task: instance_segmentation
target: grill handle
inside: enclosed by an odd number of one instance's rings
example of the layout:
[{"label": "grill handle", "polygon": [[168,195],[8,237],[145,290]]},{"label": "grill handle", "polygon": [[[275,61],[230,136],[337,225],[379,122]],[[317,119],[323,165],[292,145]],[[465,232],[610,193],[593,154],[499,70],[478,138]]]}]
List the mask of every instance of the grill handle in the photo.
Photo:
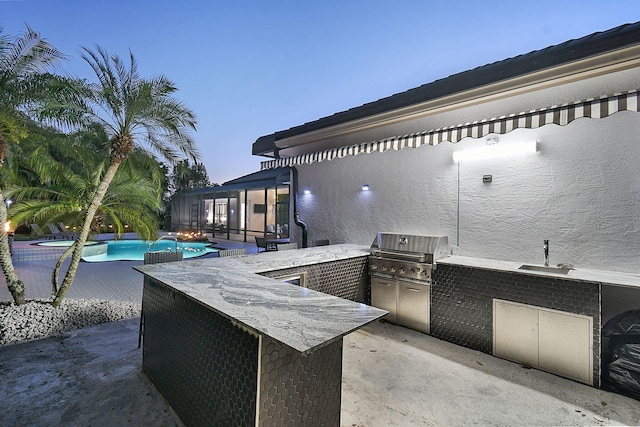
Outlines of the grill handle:
[{"label": "grill handle", "polygon": [[411,253],[407,252],[390,251],[386,251],[382,249],[372,249],[372,255],[378,255],[385,256],[391,258],[400,258],[412,260],[418,262],[426,262],[426,255],[424,254]]}]

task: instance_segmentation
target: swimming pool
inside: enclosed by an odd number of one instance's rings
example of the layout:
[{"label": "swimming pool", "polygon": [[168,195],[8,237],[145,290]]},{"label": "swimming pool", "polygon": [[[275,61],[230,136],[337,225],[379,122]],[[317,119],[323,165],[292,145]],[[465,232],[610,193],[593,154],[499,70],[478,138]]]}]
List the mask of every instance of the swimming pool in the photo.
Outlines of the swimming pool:
[{"label": "swimming pool", "polygon": [[[149,249],[149,244],[152,242],[141,240],[113,240],[115,241],[97,242],[88,242],[83,251],[82,259],[87,262],[128,261],[144,261],[144,255]],[[178,242],[177,247],[178,251],[182,251],[184,259],[202,256],[213,252],[217,252],[217,249],[211,247],[209,243],[197,242]],[[150,249],[152,252],[161,251],[175,251],[176,246],[176,242],[172,240],[159,240],[152,243]],[[49,246],[67,246],[73,243],[72,241],[53,241],[51,242],[42,242],[42,244]]]}]

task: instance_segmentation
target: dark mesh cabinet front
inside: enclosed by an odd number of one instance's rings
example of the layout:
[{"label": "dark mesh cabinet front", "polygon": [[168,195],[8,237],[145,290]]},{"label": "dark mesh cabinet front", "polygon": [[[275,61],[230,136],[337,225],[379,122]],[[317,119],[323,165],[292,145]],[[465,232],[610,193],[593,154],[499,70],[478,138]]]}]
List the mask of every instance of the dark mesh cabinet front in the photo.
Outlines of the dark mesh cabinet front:
[{"label": "dark mesh cabinet front", "polygon": [[144,293],[144,312],[145,320],[143,362],[143,370],[185,424],[191,426],[255,426],[259,343],[257,338],[232,325],[230,321],[189,298],[145,276]]}]

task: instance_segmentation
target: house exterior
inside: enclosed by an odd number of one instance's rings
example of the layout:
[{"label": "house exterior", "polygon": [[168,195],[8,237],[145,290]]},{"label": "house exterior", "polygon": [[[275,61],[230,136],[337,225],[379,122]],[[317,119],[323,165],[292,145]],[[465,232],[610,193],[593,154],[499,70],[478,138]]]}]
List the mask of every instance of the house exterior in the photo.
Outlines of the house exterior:
[{"label": "house exterior", "polygon": [[[291,166],[296,179],[291,209],[306,227],[291,226],[290,238],[302,245],[304,231],[310,240],[328,239],[333,243],[370,244],[378,231],[447,236],[460,255],[533,263],[543,263],[543,240],[549,240],[550,262],[599,269],[640,273],[640,39],[640,21],[463,72],[357,107],[295,127],[258,138],[253,145],[253,154],[270,158],[262,163],[263,172]],[[536,153],[486,158],[500,149],[510,149],[528,141]],[[454,161],[454,151],[471,158]]]},{"label": "house exterior", "polygon": [[290,168],[282,167],[260,171],[226,182],[222,185],[183,192],[175,195],[172,202],[171,230],[182,232],[197,232],[221,238],[249,242],[253,242],[256,236],[266,236],[274,238],[287,238],[289,231],[289,186]]}]

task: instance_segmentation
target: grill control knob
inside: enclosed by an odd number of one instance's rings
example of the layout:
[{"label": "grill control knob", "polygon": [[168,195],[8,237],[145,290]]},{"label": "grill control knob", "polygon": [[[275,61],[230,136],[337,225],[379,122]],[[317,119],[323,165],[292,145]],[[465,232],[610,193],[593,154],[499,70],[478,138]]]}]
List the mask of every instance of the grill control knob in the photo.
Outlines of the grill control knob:
[{"label": "grill control knob", "polygon": [[391,267],[390,272],[393,273],[396,271],[395,267]]},{"label": "grill control knob", "polygon": [[386,265],[383,265],[382,268],[383,271],[386,271],[387,269]]},{"label": "grill control knob", "polygon": [[404,268],[400,268],[399,273],[399,274],[403,275],[405,274],[405,270]]},{"label": "grill control knob", "polygon": [[377,266],[376,264],[372,264],[371,267],[372,270],[377,270]]}]

